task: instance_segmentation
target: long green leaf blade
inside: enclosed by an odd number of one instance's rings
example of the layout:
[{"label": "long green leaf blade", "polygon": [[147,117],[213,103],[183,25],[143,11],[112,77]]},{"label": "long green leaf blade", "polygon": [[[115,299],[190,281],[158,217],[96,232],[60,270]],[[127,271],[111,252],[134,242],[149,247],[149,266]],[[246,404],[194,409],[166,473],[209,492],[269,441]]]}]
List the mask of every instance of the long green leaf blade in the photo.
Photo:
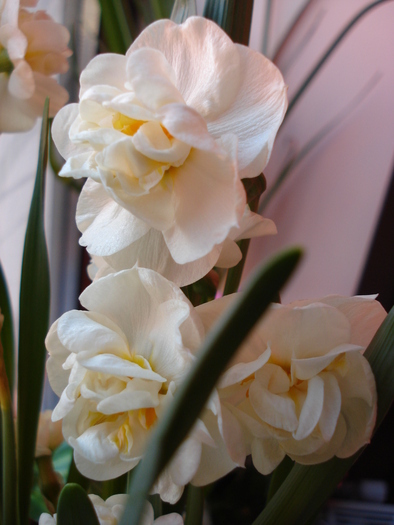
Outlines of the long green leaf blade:
[{"label": "long green leaf blade", "polygon": [[[7,373],[3,357],[3,348],[0,340],[0,392],[2,444],[2,525],[14,525],[17,521],[16,478],[16,457],[14,427],[13,409]],[[1,320],[0,322],[0,331],[1,329]]]},{"label": "long green leaf blade", "polygon": [[100,525],[92,503],[84,490],[77,484],[66,484],[60,495],[57,510],[57,525]]},{"label": "long green leaf blade", "polygon": [[1,263],[0,264],[0,308],[1,312],[4,317],[4,321],[1,333],[1,342],[3,347],[5,367],[6,369],[11,395],[12,398],[14,379],[14,342],[13,321],[11,305],[7,286]]},{"label": "long green leaf blade", "polygon": [[110,52],[116,53],[125,54],[132,42],[132,38],[131,34],[121,0],[99,0],[101,8],[101,23],[105,39]]},{"label": "long green leaf blade", "polygon": [[132,479],[129,492],[131,496],[120,525],[138,525],[144,503],[155,480],[189,432],[206,403],[219,377],[246,336],[277,294],[296,266],[301,256],[301,250],[296,248],[281,253],[272,259],[258,271],[238,300],[220,319],[214,328],[207,336],[187,378],[181,386],[165,416],[158,424],[152,436],[143,460],[137,467]]},{"label": "long green leaf blade", "polygon": [[205,4],[203,16],[216,22],[230,37],[234,42],[246,45],[248,45],[249,41],[253,7],[253,0],[207,0]]},{"label": "long green leaf blade", "polygon": [[44,185],[48,148],[48,119],[49,99],[45,104],[42,125],[36,178],[26,232],[22,266],[20,301],[20,320],[18,366],[18,411],[17,415],[18,453],[18,502],[20,514],[20,525],[27,524],[33,468],[36,436],[39,416],[44,375],[46,352],[44,341],[48,330],[50,293],[48,257],[44,229]]},{"label": "long green leaf blade", "polygon": [[[314,517],[321,505],[325,502],[352,465],[361,454],[362,449],[350,458],[342,459],[334,458],[322,464],[313,466],[304,466],[296,463],[285,480],[253,525],[275,525],[279,523],[286,523],[286,525],[304,524]],[[367,358],[375,376],[378,394],[378,412],[375,432],[394,400],[394,307],[381,326],[364,354]]]}]

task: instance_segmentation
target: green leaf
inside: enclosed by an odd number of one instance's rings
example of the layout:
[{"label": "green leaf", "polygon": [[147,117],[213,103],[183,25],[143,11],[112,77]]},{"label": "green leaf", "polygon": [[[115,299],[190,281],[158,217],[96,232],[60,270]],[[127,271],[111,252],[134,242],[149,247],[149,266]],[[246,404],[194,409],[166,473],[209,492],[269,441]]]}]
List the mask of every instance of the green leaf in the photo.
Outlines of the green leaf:
[{"label": "green leaf", "polygon": [[248,45],[249,41],[253,7],[253,0],[206,0],[203,16],[217,23],[230,37],[234,42]]},{"label": "green leaf", "polygon": [[2,443],[2,490],[3,514],[2,525],[15,525],[17,521],[16,476],[17,467],[16,464],[16,453],[14,429],[14,421],[12,403],[3,359],[0,366],[1,411]]},{"label": "green leaf", "polygon": [[4,73],[8,74],[12,72],[14,68],[13,62],[10,59],[8,54],[7,49],[4,48],[0,50],[0,74]]},{"label": "green leaf", "polygon": [[20,299],[20,320],[18,366],[18,411],[17,415],[18,453],[18,497],[20,513],[20,525],[27,525],[34,458],[35,444],[40,408],[46,356],[46,351],[44,342],[48,329],[50,293],[49,288],[49,272],[47,250],[44,231],[44,185],[48,146],[48,118],[49,98],[45,104],[41,132],[36,180],[28,219],[22,264],[22,269]]},{"label": "green leaf", "polygon": [[31,494],[30,503],[29,516],[31,520],[38,522],[40,517],[42,513],[48,513],[48,509],[46,505],[45,500],[37,484],[33,489]]},{"label": "green leaf", "polygon": [[93,505],[86,493],[78,484],[67,484],[63,489],[60,495],[57,510],[57,525],[100,525]]},{"label": "green leaf", "polygon": [[188,17],[197,15],[196,0],[175,0],[173,8],[171,14],[171,20],[176,23],[179,24],[183,23]]},{"label": "green leaf", "polygon": [[[311,466],[306,466],[295,464],[283,483],[253,525],[276,525],[283,522],[287,525],[307,523],[324,503],[356,460],[362,454],[363,448],[351,457],[344,459],[334,458],[322,464]],[[394,307],[377,332],[364,354],[367,358],[375,376],[378,394],[378,411],[375,432],[394,400]]]},{"label": "green leaf", "polygon": [[122,3],[122,0],[99,0],[101,8],[101,24],[104,35],[109,51],[115,53],[125,54],[132,42],[132,38],[125,13]]},{"label": "green leaf", "polygon": [[0,262],[0,310],[4,317],[4,321],[1,333],[1,342],[3,346],[4,359],[10,390],[12,398],[14,379],[14,341],[13,322],[11,305],[6,282],[2,267]]},{"label": "green leaf", "polygon": [[120,525],[138,525],[145,500],[155,480],[189,432],[206,403],[219,377],[244,339],[293,271],[301,256],[301,250],[294,248],[283,252],[268,261],[257,273],[235,303],[221,317],[211,332],[209,332],[186,379],[180,387],[165,415],[158,423],[152,435],[143,460],[136,468],[129,489],[131,496]]}]

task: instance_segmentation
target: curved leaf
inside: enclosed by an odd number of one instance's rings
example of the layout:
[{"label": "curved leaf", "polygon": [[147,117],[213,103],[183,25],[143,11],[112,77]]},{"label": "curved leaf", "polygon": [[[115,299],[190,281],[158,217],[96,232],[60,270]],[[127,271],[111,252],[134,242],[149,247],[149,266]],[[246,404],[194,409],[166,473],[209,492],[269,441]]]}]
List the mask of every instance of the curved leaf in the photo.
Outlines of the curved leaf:
[{"label": "curved leaf", "polygon": [[20,525],[28,523],[29,504],[34,460],[35,440],[31,438],[36,437],[40,408],[45,365],[46,351],[44,342],[48,329],[50,293],[48,257],[44,229],[44,197],[45,175],[48,147],[48,119],[49,99],[45,104],[42,125],[36,178],[26,232],[22,264],[22,269],[20,299],[20,315],[18,371],[17,453],[18,461],[18,499],[20,511]]},{"label": "curved leaf", "polygon": [[130,498],[120,525],[138,525],[144,503],[155,480],[189,432],[206,403],[219,377],[246,336],[277,294],[296,266],[301,256],[301,249],[294,248],[283,252],[269,260],[257,273],[232,307],[223,314],[213,329],[207,336],[188,375],[168,409],[153,433],[142,461],[136,468],[129,488]]},{"label": "curved leaf", "polygon": [[14,338],[13,325],[12,310],[7,286],[1,263],[0,261],[0,309],[4,319],[3,326],[1,332],[1,341],[3,348],[4,359],[11,395],[12,398],[14,379]]},{"label": "curved leaf", "polygon": [[57,511],[57,525],[99,525],[99,521],[91,501],[84,490],[77,484],[67,484],[60,493]]},{"label": "curved leaf", "polygon": [[216,22],[230,37],[234,42],[246,45],[248,45],[249,41],[253,7],[253,0],[206,0],[203,16]]}]

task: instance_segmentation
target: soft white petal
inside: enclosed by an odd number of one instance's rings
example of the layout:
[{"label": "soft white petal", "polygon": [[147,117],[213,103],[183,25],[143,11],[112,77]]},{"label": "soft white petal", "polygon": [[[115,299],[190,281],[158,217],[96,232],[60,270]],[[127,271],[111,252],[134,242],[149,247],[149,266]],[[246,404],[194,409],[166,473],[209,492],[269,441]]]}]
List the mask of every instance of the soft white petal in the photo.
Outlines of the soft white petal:
[{"label": "soft white petal", "polygon": [[309,436],[316,426],[321,416],[324,402],[324,380],[318,376],[315,376],[308,381],[308,388],[306,398],[301,410],[297,430],[293,434],[294,439],[301,440]]},{"label": "soft white petal", "polygon": [[245,206],[245,191],[237,175],[236,158],[236,138],[229,136],[220,141],[220,145],[226,148],[227,155],[223,157],[205,151],[193,149],[186,161],[181,167],[176,169],[176,175],[174,179],[175,209],[175,225],[163,232],[165,240],[173,258],[179,263],[186,263],[205,256],[213,249],[214,245],[222,243],[232,227],[238,225]]},{"label": "soft white petal", "polygon": [[207,256],[192,262],[184,264],[179,264],[174,261],[167,247],[162,233],[152,228],[149,232],[125,248],[105,258],[112,268],[117,271],[133,267],[137,262],[140,267],[150,268],[154,270],[179,286],[185,286],[197,281],[205,275],[214,267],[221,249],[216,245]]},{"label": "soft white petal", "polygon": [[265,422],[274,427],[282,429],[291,432],[295,431],[298,425],[298,421],[295,409],[295,403],[291,398],[284,395],[279,395],[273,394],[261,386],[261,385],[258,381],[254,381],[250,387],[249,394],[250,401],[257,415]]},{"label": "soft white petal", "polygon": [[34,93],[35,87],[34,77],[33,72],[29,65],[24,61],[20,61],[17,65],[13,70],[10,76],[9,81],[8,88],[11,94],[15,97],[21,99],[30,99]]},{"label": "soft white petal", "polygon": [[266,475],[270,474],[279,464],[285,456],[285,452],[279,445],[278,440],[270,438],[272,439],[253,439],[251,446],[251,451],[253,464],[255,467],[261,474]]},{"label": "soft white petal", "polygon": [[80,78],[80,97],[82,97],[89,88],[99,85],[116,87],[121,91],[123,91],[126,80],[126,66],[127,60],[125,56],[117,54],[107,53],[109,54],[100,54],[93,58],[82,72]]},{"label": "soft white petal", "polygon": [[363,348],[352,344],[343,344],[335,347],[324,355],[320,355],[316,357],[311,357],[303,359],[299,359],[293,358],[291,361],[291,367],[292,377],[302,380],[307,380],[318,374],[332,363],[339,355],[344,354],[357,353]]},{"label": "soft white petal", "polygon": [[238,363],[233,366],[227,370],[223,375],[219,383],[219,388],[225,388],[229,386],[242,381],[253,374],[262,367],[266,364],[270,357],[271,353],[270,349],[267,349],[254,361],[246,363]]},{"label": "soft white petal", "polygon": [[85,184],[81,192],[78,202],[76,216],[77,226],[83,234],[80,240],[80,244],[87,247],[88,251],[93,254],[103,256],[110,255],[126,247],[143,236],[150,230],[150,226],[133,215],[110,198],[104,189],[102,185],[97,183],[92,180],[88,180]]},{"label": "soft white petal", "polygon": [[324,440],[327,442],[331,440],[335,431],[337,425],[341,407],[342,396],[338,383],[334,375],[330,373],[324,373],[320,376],[324,382],[324,401],[322,410],[318,425]]},{"label": "soft white petal", "polygon": [[174,103],[183,103],[183,98],[176,86],[176,78],[175,73],[170,64],[163,53],[153,48],[144,47],[136,50],[132,53],[128,52],[126,56],[127,58],[126,72],[127,80],[127,87],[135,93],[136,97],[142,104],[150,110],[154,111],[160,108],[164,105]]},{"label": "soft white petal", "polygon": [[231,131],[236,134],[239,140],[239,156],[238,160],[241,178],[257,176],[262,172],[268,162],[276,134],[283,119],[287,106],[287,90],[282,75],[275,65],[262,55],[245,46],[236,45],[241,60],[239,72],[241,83],[237,91],[237,95],[233,102],[225,111],[209,122],[208,129],[215,136],[220,136]]},{"label": "soft white petal", "polygon": [[84,356],[90,356],[99,353],[110,352],[122,356],[130,356],[127,339],[124,334],[119,328],[117,324],[105,316],[94,312],[86,312],[74,310],[65,313],[59,320],[58,325],[58,335],[61,342],[70,352],[79,353],[83,352]]},{"label": "soft white petal", "polygon": [[205,118],[213,118],[228,108],[235,98],[239,88],[240,80],[240,59],[238,49],[224,32],[214,23],[204,18],[198,17],[189,17],[183,25],[177,25],[167,20],[160,20],[150,25],[134,42],[127,53],[128,58],[138,49],[146,47],[157,49],[162,52],[174,70],[176,81],[176,86],[184,98],[185,102]]}]

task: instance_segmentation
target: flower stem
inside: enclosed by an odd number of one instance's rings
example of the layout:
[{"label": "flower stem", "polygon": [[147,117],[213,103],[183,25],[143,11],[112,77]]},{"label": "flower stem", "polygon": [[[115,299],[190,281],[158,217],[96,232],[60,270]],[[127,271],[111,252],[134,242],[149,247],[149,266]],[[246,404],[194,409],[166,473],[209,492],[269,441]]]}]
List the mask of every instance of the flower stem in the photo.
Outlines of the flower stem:
[{"label": "flower stem", "polygon": [[[238,244],[240,249],[242,253],[242,258],[238,264],[234,267],[229,269],[226,281],[224,290],[223,295],[226,295],[237,292],[240,283],[245,262],[250,242],[250,239],[242,239]],[[249,205],[251,212],[257,212],[260,195],[250,201]]]},{"label": "flower stem", "polygon": [[0,73],[11,73],[14,68],[12,61],[10,60],[6,49],[4,47],[0,52]]},{"label": "flower stem", "polygon": [[190,484],[188,487],[186,507],[185,525],[201,525],[203,520],[204,500],[204,491],[203,487],[197,487]]}]

